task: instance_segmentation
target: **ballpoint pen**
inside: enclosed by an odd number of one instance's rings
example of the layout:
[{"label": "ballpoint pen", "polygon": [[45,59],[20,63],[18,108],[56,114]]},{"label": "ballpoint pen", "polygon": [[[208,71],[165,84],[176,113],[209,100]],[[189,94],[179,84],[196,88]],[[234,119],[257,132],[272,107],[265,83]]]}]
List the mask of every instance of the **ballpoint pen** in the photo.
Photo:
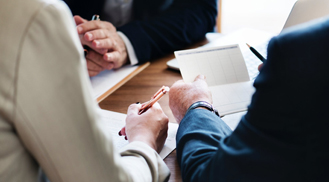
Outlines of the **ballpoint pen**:
[{"label": "ballpoint pen", "polygon": [[[91,21],[98,20],[100,20],[100,16],[96,14],[94,16],[93,14]],[[83,46],[84,50],[85,57],[88,53],[88,51],[91,49],[87,46]]]},{"label": "ballpoint pen", "polygon": [[247,45],[252,52],[263,62],[266,60],[256,49],[252,47],[248,44]]},{"label": "ballpoint pen", "polygon": [[143,103],[141,108],[139,112],[139,114],[141,114],[148,110],[148,109],[153,106],[152,105],[160,99],[161,99],[162,96],[167,93],[170,89],[168,86],[163,86],[152,96],[150,101]]}]

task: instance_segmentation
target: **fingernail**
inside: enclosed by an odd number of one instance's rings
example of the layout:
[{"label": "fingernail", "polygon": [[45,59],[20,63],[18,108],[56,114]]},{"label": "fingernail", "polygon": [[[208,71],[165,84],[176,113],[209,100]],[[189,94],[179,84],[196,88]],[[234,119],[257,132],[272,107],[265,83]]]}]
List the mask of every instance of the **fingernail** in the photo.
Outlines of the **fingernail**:
[{"label": "fingernail", "polygon": [[86,35],[88,39],[88,40],[92,40],[93,39],[93,35],[90,33],[86,33]]},{"label": "fingernail", "polygon": [[112,58],[111,54],[108,54],[107,56],[107,60],[111,60]]},{"label": "fingernail", "polygon": [[98,41],[94,41],[97,48],[99,46],[100,42]]},{"label": "fingernail", "polygon": [[136,104],[140,104],[140,102],[136,102]]},{"label": "fingernail", "polygon": [[121,131],[121,129],[118,133],[119,136],[122,136]]},{"label": "fingernail", "polygon": [[77,30],[79,34],[82,33],[83,29],[82,27],[77,27]]}]

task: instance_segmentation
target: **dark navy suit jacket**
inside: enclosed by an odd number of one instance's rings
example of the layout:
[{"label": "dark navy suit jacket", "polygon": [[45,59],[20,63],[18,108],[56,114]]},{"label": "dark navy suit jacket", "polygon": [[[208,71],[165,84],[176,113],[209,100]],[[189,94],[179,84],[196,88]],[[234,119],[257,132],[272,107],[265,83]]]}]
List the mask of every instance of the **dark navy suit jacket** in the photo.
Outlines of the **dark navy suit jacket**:
[{"label": "dark navy suit jacket", "polygon": [[[217,10],[217,0],[134,0],[133,7],[134,21],[120,27],[117,27],[117,30],[123,32],[131,42],[136,53],[139,63],[142,63],[165,55],[179,49],[182,49],[189,45],[198,41],[202,40],[207,32],[213,31],[216,22]],[[89,20],[94,14],[101,14],[105,0],[64,0],[68,5],[74,15],[79,15]]]},{"label": "dark navy suit jacket", "polygon": [[180,124],[177,135],[177,156],[184,181],[277,181],[329,181],[329,119],[328,115],[329,111],[329,20],[306,24],[293,28],[272,39],[269,44],[267,60],[254,83],[256,89],[247,113],[241,120],[236,129],[230,135],[230,130],[221,119],[207,110],[197,109],[188,112]]}]

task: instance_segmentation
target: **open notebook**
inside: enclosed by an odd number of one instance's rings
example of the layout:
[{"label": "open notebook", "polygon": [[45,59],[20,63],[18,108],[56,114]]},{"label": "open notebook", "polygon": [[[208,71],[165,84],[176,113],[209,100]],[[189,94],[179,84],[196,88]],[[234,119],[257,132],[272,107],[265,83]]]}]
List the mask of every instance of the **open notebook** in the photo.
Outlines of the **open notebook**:
[{"label": "open notebook", "polygon": [[250,78],[248,72],[245,62],[238,44],[207,48],[202,48],[180,51],[176,51],[175,55],[180,67],[181,74],[185,82],[192,82],[198,74],[202,74],[206,76],[206,80],[207,82],[213,97],[213,104],[221,116],[246,110],[248,105],[250,104],[252,94],[254,93],[253,82]]},{"label": "open notebook", "polygon": [[[118,133],[125,125],[126,114],[105,110],[100,110],[101,119],[100,124],[99,122],[101,131],[107,133],[111,132],[111,137],[114,144],[114,146],[117,150],[128,144],[128,143],[127,139],[126,141],[123,136],[119,136]],[[162,150],[159,155],[160,155],[162,159],[166,158],[176,147],[176,135],[178,127],[178,123],[169,123],[168,130],[168,135],[166,141]]]}]

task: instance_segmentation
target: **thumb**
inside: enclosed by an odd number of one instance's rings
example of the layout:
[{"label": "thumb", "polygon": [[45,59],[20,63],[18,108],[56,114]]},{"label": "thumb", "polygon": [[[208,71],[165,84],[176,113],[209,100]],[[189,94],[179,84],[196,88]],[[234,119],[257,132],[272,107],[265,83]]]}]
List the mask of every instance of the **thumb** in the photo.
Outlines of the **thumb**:
[{"label": "thumb", "polygon": [[200,74],[200,75],[197,76],[194,81],[202,80],[205,81],[206,79],[206,77],[205,76]]},{"label": "thumb", "polygon": [[88,22],[86,19],[84,19],[81,17],[77,15],[75,15],[74,18],[76,25],[79,25],[83,23]]},{"label": "thumb", "polygon": [[137,116],[141,108],[141,105],[143,104],[131,104],[128,108],[127,115],[131,114],[136,115],[137,113]]}]

